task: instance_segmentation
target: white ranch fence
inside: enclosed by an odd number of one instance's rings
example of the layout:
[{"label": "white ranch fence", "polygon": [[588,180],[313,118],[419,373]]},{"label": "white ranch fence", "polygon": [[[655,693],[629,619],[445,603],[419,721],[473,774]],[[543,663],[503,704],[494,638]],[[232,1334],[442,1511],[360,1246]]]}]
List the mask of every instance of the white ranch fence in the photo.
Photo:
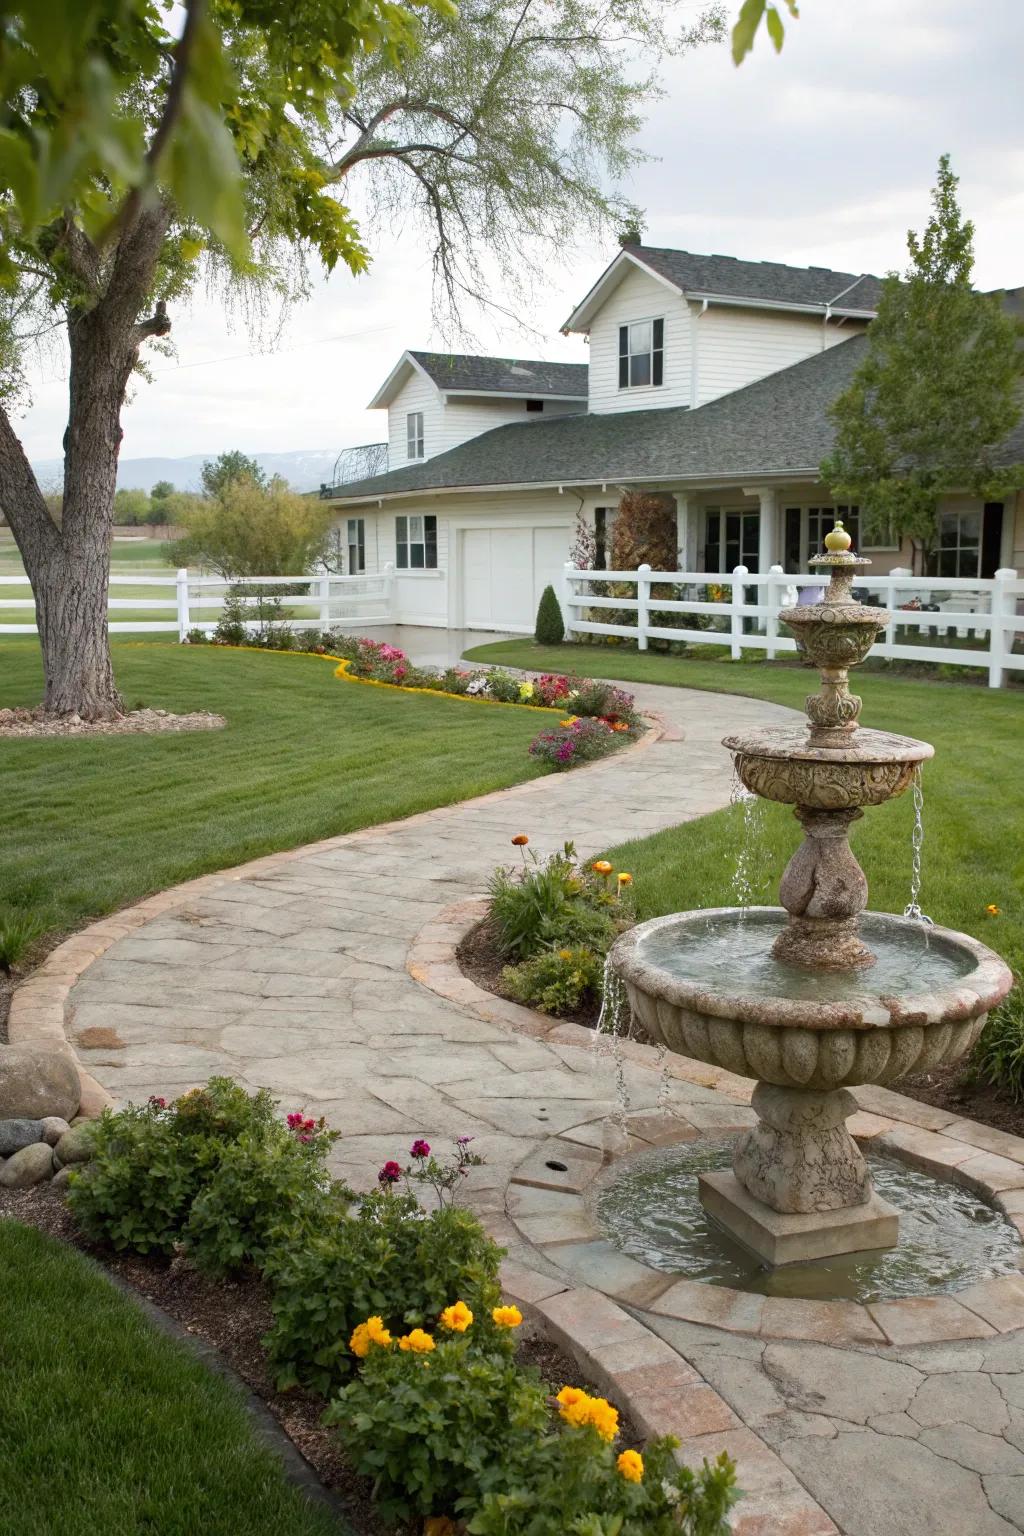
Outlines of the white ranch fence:
[{"label": "white ranch fence", "polygon": [[[755,574],[742,565],[724,573],[655,571],[645,564],[634,571],[581,570],[566,564],[562,592],[567,637],[586,634],[632,638],[643,651],[653,639],[730,647],[732,659],[739,659],[744,650],[762,650],[768,659],[797,650],[795,640],[780,629],[780,611],[812,596],[808,589],[823,589],[826,576],[792,576],[775,565],[765,575]],[[1017,639],[1024,636],[1024,582],[1013,569],[999,569],[991,579],[946,579],[915,577],[897,572],[883,577],[866,573],[854,586],[858,596],[894,611],[892,620],[872,650],[873,656],[987,669],[990,688],[1002,687],[1010,671],[1024,671],[1024,652]],[[657,621],[662,614],[704,616],[710,627],[671,627]],[[606,596],[604,583],[634,585],[635,596]],[[601,611],[636,614],[635,623],[602,622]],[[676,588],[673,598],[650,595],[654,586]],[[709,600],[708,588],[722,588],[720,601]],[[974,642],[974,649],[956,641]]]},{"label": "white ranch fence", "polygon": [[[111,575],[108,628],[111,633],[176,633],[181,640],[194,628],[209,634],[215,629],[226,597],[238,589],[243,607],[255,609],[281,591],[282,619],[296,630],[336,626],[387,624],[394,622],[395,585],[393,568],[388,564],[380,575],[320,575],[251,577],[229,580],[216,576],[200,576],[183,569],[163,575]],[[29,577],[0,575],[0,613],[11,610],[35,613]],[[0,622],[0,636],[38,633],[35,622]],[[253,634],[265,626],[260,617],[246,620],[246,629]],[[9,597],[8,588],[27,590],[24,597]],[[119,619],[116,615],[127,612],[133,616]],[[132,588],[131,595],[124,595],[124,588]],[[262,597],[261,589],[271,589]]]}]

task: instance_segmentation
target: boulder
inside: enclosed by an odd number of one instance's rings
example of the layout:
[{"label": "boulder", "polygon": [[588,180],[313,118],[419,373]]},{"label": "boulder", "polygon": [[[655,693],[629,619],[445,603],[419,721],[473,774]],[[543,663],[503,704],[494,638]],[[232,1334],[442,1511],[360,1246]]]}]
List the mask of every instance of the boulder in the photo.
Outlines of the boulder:
[{"label": "boulder", "polygon": [[70,1128],[68,1121],[58,1116],[49,1116],[43,1118],[39,1123],[41,1130],[41,1139],[54,1147],[60,1139]]},{"label": "boulder", "polygon": [[24,1044],[0,1045],[0,1119],[19,1118],[41,1119],[45,1117],[58,1116],[69,1121],[77,1112],[80,1100],[80,1087],[78,1073],[71,1056],[65,1051]]},{"label": "boulder", "polygon": [[71,1170],[67,1167],[58,1169],[54,1174],[52,1181],[54,1187],[65,1187],[70,1183]]},{"label": "boulder", "polygon": [[44,1140],[41,1121],[33,1119],[16,1118],[0,1120],[0,1157],[7,1157],[32,1144]]},{"label": "boulder", "polygon": [[38,1142],[23,1148],[7,1159],[0,1171],[0,1186],[15,1189],[28,1188],[51,1178],[53,1174],[53,1151],[46,1143]]},{"label": "boulder", "polygon": [[86,1162],[92,1157],[94,1140],[94,1123],[88,1122],[68,1129],[56,1144],[53,1150],[54,1157],[61,1166]]}]

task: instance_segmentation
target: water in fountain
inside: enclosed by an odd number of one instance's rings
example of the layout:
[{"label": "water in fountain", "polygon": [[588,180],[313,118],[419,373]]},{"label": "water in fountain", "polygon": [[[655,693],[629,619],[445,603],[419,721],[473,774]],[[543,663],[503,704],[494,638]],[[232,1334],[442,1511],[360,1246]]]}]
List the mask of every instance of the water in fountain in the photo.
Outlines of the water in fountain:
[{"label": "water in fountain", "polygon": [[928,927],[934,926],[933,920],[923,913],[919,903],[922,875],[922,855],[924,836],[923,815],[924,803],[921,765],[918,765],[915,770],[911,788],[912,792],[914,815],[914,824],[911,837],[912,853],[912,867],[910,901],[904,910],[904,916],[916,919]]},{"label": "water in fountain", "polygon": [[734,766],[730,800],[731,804],[740,806],[742,811],[742,826],[740,847],[730,886],[732,901],[738,908],[754,905],[759,881],[755,879],[757,858],[763,837],[766,803],[746,788]]},{"label": "water in fountain", "polygon": [[629,1017],[630,1023],[627,1033],[631,1033],[632,1020],[623,983],[606,958],[603,979],[602,1004],[592,1043],[593,1048],[602,1056],[610,1053],[615,1083],[616,1109],[611,1119],[620,1141],[624,1141],[627,1135],[626,1121],[631,1106],[622,1049],[623,1032],[621,1026],[624,1013]]}]

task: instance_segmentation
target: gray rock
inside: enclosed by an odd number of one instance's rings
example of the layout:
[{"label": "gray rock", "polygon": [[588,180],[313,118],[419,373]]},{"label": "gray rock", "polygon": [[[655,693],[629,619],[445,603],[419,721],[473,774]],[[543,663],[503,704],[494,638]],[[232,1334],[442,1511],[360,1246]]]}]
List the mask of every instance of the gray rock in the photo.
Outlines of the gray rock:
[{"label": "gray rock", "polygon": [[17,1189],[30,1187],[52,1178],[53,1172],[52,1149],[45,1143],[37,1142],[22,1149],[6,1160],[0,1171],[0,1186]]},{"label": "gray rock", "polygon": [[41,1138],[53,1147],[59,1141],[60,1137],[70,1129],[69,1122],[61,1117],[57,1116],[47,1116],[40,1121],[41,1133]]},{"label": "gray rock", "polygon": [[71,1169],[65,1167],[57,1170],[54,1174],[52,1181],[54,1187],[65,1187],[70,1183]]},{"label": "gray rock", "polygon": [[42,1132],[42,1122],[34,1119],[17,1118],[0,1120],[0,1156],[7,1157],[27,1146],[45,1139]]},{"label": "gray rock", "polygon": [[78,1126],[69,1128],[59,1140],[54,1149],[54,1156],[60,1165],[83,1163],[89,1160],[93,1154],[94,1134],[94,1121]]},{"label": "gray rock", "polygon": [[69,1054],[65,1051],[20,1044],[0,1046],[0,1119],[59,1116],[68,1120],[76,1113],[80,1100],[80,1085],[77,1071]]}]

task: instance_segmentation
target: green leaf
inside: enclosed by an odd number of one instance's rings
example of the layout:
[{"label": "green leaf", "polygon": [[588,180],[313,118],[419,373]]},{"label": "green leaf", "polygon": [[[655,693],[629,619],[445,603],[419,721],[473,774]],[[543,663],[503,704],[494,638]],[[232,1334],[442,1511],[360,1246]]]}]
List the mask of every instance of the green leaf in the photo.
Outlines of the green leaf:
[{"label": "green leaf", "polygon": [[184,214],[208,230],[239,260],[249,256],[240,168],[230,134],[218,114],[186,86],[181,120],[169,155],[166,176]]},{"label": "green leaf", "polygon": [[735,65],[739,65],[752,49],[757,30],[765,10],[766,0],[744,0],[739,17],[732,31],[732,54]]},{"label": "green leaf", "polygon": [[777,53],[781,52],[784,40],[784,26],[779,12],[773,7],[769,7],[766,12],[765,19],[767,31]]}]

